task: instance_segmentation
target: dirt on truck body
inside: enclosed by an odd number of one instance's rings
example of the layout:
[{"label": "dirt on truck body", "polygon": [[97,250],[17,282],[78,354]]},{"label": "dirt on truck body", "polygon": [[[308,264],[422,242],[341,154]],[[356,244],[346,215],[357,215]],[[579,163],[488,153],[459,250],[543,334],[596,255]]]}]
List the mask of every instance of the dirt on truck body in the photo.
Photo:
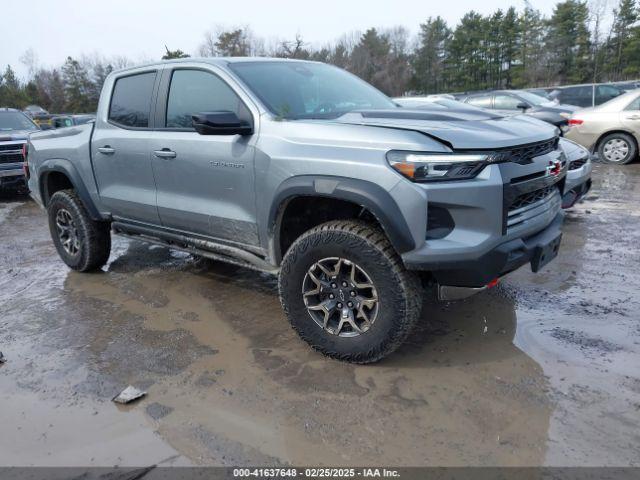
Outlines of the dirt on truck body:
[{"label": "dirt on truck body", "polygon": [[[0,436],[1,465],[287,465],[325,465],[638,466],[640,455],[640,298],[640,250],[640,164],[619,167],[595,164],[593,191],[567,215],[559,258],[538,275],[522,269],[508,276],[498,287],[461,302],[425,305],[417,330],[407,346],[373,367],[334,362],[305,347],[283,319],[273,276],[118,237],[105,269],[95,274],[78,274],[61,265],[50,239],[43,211],[30,201],[4,200],[0,205],[0,348],[7,360],[0,368],[0,398],[3,432]],[[130,406],[117,406],[110,399],[130,383],[148,392],[146,397]]]}]

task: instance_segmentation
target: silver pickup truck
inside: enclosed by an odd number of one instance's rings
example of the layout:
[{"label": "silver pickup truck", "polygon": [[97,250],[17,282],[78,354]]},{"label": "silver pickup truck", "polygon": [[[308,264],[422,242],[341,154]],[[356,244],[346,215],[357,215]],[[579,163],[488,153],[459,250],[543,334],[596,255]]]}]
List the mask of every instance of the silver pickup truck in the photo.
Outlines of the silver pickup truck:
[{"label": "silver pickup truck", "polygon": [[442,299],[460,298],[494,284],[498,278],[528,263],[536,272],[557,255],[561,237],[561,202],[568,164],[554,127],[527,117],[509,118],[479,110],[414,110],[401,108],[373,87],[340,69],[320,63],[277,59],[182,59],[113,72],[105,82],[94,124],[31,134],[28,149],[32,196],[47,209],[53,241],[65,264],[82,272],[102,267],[109,259],[110,232],[277,274],[282,306],[292,326],[309,345],[332,357],[360,364],[384,358],[405,340],[420,317],[425,283],[435,285]]}]

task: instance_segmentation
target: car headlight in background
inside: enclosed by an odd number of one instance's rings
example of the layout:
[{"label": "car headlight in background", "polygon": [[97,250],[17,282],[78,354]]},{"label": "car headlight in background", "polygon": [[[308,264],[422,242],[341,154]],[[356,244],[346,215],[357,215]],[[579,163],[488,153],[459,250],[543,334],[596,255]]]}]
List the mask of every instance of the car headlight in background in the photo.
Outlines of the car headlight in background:
[{"label": "car headlight in background", "polygon": [[488,155],[482,154],[438,153],[401,151],[389,151],[386,155],[387,160],[391,167],[407,178],[416,182],[472,179],[487,165]]}]

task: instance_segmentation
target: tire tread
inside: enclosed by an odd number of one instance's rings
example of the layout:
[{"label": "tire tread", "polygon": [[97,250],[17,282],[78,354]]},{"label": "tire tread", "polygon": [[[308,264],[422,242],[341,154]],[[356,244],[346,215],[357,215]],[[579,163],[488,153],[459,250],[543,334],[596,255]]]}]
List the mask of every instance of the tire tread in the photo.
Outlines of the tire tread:
[{"label": "tire tread", "polygon": [[[422,287],[417,275],[407,270],[386,236],[379,228],[363,221],[355,220],[339,220],[325,223],[308,230],[295,241],[286,254],[282,264],[279,285],[281,304],[294,329],[311,347],[332,358],[353,363],[365,364],[381,360],[399,347],[409,335],[420,317],[422,305]],[[315,244],[338,242],[345,239],[353,243],[352,248],[358,248],[360,252],[370,257],[372,261],[379,262],[381,255],[391,268],[389,274],[398,280],[400,294],[398,298],[402,306],[396,317],[393,333],[385,342],[373,346],[366,353],[352,354],[329,350],[318,343],[317,338],[307,334],[292,321],[289,305],[283,295],[288,283],[287,277],[296,265],[297,258],[310,247],[311,242]]]}]

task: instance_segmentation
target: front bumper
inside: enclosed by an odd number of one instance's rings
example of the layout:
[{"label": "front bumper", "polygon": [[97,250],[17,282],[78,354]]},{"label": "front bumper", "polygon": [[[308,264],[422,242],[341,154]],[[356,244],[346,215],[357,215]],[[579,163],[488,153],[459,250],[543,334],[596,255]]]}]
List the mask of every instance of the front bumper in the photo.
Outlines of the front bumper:
[{"label": "front bumper", "polygon": [[584,197],[591,187],[592,162],[589,159],[582,167],[572,170],[568,170],[566,178],[564,193],[562,199],[562,208],[566,209],[571,207],[582,198]]},{"label": "front bumper", "polygon": [[17,176],[24,177],[24,171],[21,165],[19,167],[13,166],[9,166],[4,168],[0,167],[0,178],[9,177],[15,177]]},{"label": "front bumper", "polygon": [[561,230],[564,214],[560,211],[551,223],[541,231],[526,238],[518,238],[501,244],[474,260],[452,261],[435,265],[421,265],[420,269],[430,269],[437,282],[441,285],[476,288],[485,286],[497,278],[507,274],[528,263],[531,264],[532,271],[536,272],[556,256],[562,234]]},{"label": "front bumper", "polygon": [[17,189],[19,190],[27,188],[26,178],[21,164],[10,164],[0,166],[0,189],[11,189],[9,190]]},{"label": "front bumper", "polygon": [[581,184],[576,186],[569,190],[563,195],[562,200],[562,208],[566,209],[570,208],[583,198],[587,194],[590,189],[592,184],[591,179],[589,179]]},{"label": "front bumper", "polygon": [[562,235],[561,228],[565,213],[559,212],[550,224],[542,230],[526,238],[517,238],[501,244],[476,259],[470,260],[456,260],[431,264],[425,263],[418,265],[406,265],[410,268],[431,271],[437,282],[441,285],[476,288],[485,286],[494,280],[530,262],[532,271],[536,272],[554,258],[557,253]]}]

